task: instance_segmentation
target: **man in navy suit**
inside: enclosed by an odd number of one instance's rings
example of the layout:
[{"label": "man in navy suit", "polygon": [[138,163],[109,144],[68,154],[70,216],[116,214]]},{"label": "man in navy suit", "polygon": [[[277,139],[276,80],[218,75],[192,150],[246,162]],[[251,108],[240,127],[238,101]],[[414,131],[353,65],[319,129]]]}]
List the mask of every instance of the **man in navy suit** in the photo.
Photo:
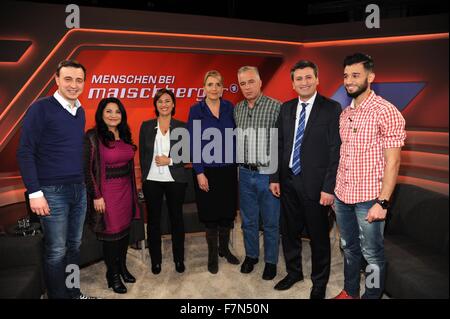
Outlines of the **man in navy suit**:
[{"label": "man in navy suit", "polygon": [[285,290],[291,288],[295,283],[303,280],[301,251],[302,247],[300,235],[305,227],[309,235],[312,254],[312,270],[311,277],[313,285],[310,295],[311,299],[325,299],[326,286],[328,282],[330,270],[330,247],[328,213],[329,207],[334,201],[334,190],[340,150],[339,121],[341,110],[340,104],[317,93],[317,86],[319,82],[317,66],[313,62],[302,60],[293,66],[290,73],[294,90],[298,93],[298,98],[283,103],[277,123],[278,133],[278,171],[270,177],[270,189],[275,196],[279,196],[281,200],[281,209],[280,226],[282,237],[282,243],[287,272],[287,276],[278,283],[274,288],[278,290]]}]

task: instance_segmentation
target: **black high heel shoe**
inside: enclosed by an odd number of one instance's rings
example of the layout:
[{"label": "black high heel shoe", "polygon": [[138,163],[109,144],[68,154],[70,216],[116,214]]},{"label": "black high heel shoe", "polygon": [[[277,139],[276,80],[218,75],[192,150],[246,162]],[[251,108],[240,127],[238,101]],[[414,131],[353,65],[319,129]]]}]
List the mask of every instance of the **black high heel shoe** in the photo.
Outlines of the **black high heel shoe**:
[{"label": "black high heel shoe", "polygon": [[121,275],[124,282],[129,283],[134,283],[136,282],[136,278],[129,272],[126,266],[126,264],[122,264],[120,268],[120,275]]},{"label": "black high heel shoe", "polygon": [[106,276],[108,284],[108,288],[112,288],[115,293],[123,294],[127,292],[127,290],[126,286],[122,283],[119,273],[108,274],[108,272]]}]

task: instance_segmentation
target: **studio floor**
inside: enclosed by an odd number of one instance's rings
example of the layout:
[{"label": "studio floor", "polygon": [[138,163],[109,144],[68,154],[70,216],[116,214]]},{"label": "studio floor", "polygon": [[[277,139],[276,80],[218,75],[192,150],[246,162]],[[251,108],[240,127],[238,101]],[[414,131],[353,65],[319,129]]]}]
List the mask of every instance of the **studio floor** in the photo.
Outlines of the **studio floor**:
[{"label": "studio floor", "polygon": [[[280,246],[280,252],[277,275],[274,280],[266,281],[261,278],[264,267],[263,254],[263,239],[261,234],[260,241],[260,254],[259,262],[250,274],[240,274],[240,265],[231,265],[223,258],[219,258],[219,272],[214,275],[209,273],[207,269],[207,245],[203,233],[186,234],[185,247],[185,259],[186,271],[181,274],[176,272],[172,258],[172,253],[170,236],[164,236],[162,245],[163,253],[162,272],[155,276],[150,269],[150,262],[148,250],[145,250],[145,260],[143,260],[141,251],[132,248],[128,250],[127,264],[130,271],[136,278],[138,282],[126,285],[129,291],[125,294],[117,294],[107,287],[105,276],[106,267],[103,261],[91,265],[81,270],[81,288],[84,293],[89,295],[103,298],[156,299],[269,299],[308,299],[312,285],[310,278],[311,266],[311,253],[308,240],[303,240],[303,268],[305,280],[297,283],[290,289],[285,291],[277,291],[272,287],[286,275],[284,260]],[[330,236],[332,257],[331,262],[331,272],[326,294],[326,298],[332,298],[340,292],[343,286],[343,256],[339,248],[339,243],[336,229],[332,229]],[[239,221],[236,223],[233,236],[234,240],[232,250],[242,263],[245,257],[242,232]],[[363,290],[363,278],[361,284]]]}]

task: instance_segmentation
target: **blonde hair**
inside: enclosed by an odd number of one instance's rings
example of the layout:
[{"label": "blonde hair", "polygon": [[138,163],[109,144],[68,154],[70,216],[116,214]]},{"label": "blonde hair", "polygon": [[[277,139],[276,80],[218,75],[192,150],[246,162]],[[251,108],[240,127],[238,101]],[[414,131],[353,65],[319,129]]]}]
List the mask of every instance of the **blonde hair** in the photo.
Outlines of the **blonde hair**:
[{"label": "blonde hair", "polygon": [[203,85],[206,85],[206,82],[209,77],[213,77],[217,79],[219,79],[220,84],[223,86],[223,78],[221,74],[218,71],[214,70],[210,70],[205,74],[204,79]]}]

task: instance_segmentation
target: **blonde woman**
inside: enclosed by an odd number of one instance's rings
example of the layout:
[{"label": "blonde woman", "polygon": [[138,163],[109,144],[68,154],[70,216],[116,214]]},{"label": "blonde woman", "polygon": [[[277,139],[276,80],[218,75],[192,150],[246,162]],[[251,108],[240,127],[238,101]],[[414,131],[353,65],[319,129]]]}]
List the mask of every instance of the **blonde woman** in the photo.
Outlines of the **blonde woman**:
[{"label": "blonde woman", "polygon": [[[193,165],[194,183],[200,221],[206,225],[206,236],[208,247],[208,271],[214,274],[218,272],[218,256],[225,257],[230,264],[239,264],[239,260],[229,251],[229,241],[230,231],[233,226],[236,214],[237,192],[237,169],[235,163],[235,138],[228,142],[225,138],[225,129],[235,129],[235,123],[233,117],[234,104],[222,98],[223,88],[223,78],[218,71],[213,70],[207,72],[204,78],[204,84],[205,98],[190,108],[188,124],[191,140],[191,155],[198,150],[193,149],[194,143],[201,145],[202,155],[206,145],[210,147],[213,142],[216,147],[213,152],[221,152],[221,157],[215,156],[213,161],[201,156],[200,160],[196,159],[198,154],[194,155]],[[194,141],[194,126],[200,126],[202,133],[198,136],[203,136],[203,132],[208,129],[214,129],[220,131],[221,141],[212,141],[208,140]],[[208,149],[205,153],[211,155]]]}]

